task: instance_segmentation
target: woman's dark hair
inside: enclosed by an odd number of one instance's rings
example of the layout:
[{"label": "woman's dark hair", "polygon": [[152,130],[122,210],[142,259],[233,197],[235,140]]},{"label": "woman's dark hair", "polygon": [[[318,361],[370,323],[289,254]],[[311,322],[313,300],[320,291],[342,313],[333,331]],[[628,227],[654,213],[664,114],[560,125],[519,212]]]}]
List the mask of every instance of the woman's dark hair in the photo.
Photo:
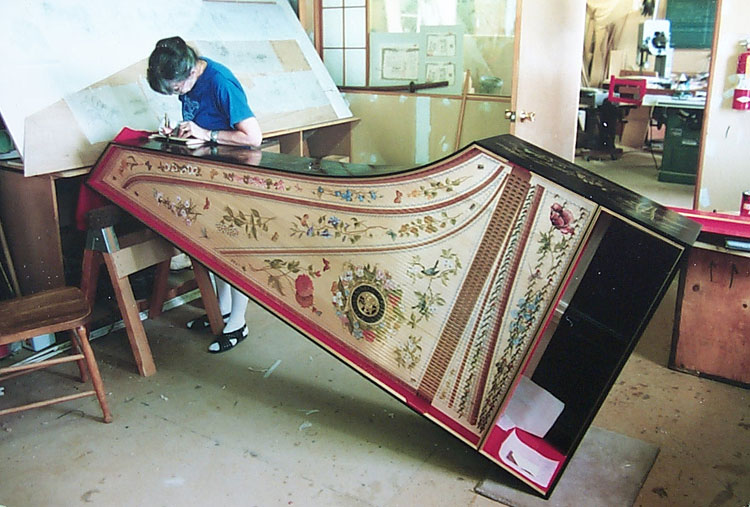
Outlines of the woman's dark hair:
[{"label": "woman's dark hair", "polygon": [[154,91],[164,94],[172,94],[171,83],[187,79],[197,60],[197,54],[179,35],[174,37],[166,38],[158,41],[148,60],[147,79],[150,86]]}]

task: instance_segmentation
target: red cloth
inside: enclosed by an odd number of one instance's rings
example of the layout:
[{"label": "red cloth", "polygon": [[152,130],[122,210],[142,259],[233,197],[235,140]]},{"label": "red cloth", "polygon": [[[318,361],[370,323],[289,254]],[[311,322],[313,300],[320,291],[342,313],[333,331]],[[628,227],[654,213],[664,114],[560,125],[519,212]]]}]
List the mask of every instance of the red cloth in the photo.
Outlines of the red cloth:
[{"label": "red cloth", "polygon": [[147,139],[153,132],[141,130],[136,130],[126,127],[124,127],[113,140],[115,142],[121,142],[138,141]]},{"label": "red cloth", "polygon": [[[75,215],[77,229],[81,231],[86,231],[88,227],[87,220],[87,213],[92,210],[108,204],[108,200],[93,190],[84,183],[82,183],[80,188]],[[114,142],[126,142],[143,140],[149,136],[152,132],[131,129],[125,126],[114,139]]]}]

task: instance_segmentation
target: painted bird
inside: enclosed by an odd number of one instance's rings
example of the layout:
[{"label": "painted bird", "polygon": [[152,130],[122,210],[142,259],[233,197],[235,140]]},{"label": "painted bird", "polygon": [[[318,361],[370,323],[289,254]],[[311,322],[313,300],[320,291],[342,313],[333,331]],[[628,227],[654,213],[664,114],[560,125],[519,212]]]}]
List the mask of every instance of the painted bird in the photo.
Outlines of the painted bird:
[{"label": "painted bird", "polygon": [[439,258],[435,263],[433,267],[429,268],[425,268],[420,272],[426,276],[435,276],[441,271],[437,269],[437,267],[439,262]]}]

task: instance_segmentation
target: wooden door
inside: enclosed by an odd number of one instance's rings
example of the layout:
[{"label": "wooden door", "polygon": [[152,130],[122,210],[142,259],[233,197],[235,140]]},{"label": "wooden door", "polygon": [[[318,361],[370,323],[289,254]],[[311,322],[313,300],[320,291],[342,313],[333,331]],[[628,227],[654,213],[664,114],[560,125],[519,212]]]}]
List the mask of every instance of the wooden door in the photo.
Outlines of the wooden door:
[{"label": "wooden door", "polygon": [[[550,2],[546,0],[518,0],[516,16],[515,63],[511,96],[511,110],[516,112],[516,121],[511,124],[511,133],[571,161],[574,157],[584,34],[586,0],[568,0],[561,2]],[[523,119],[523,113],[533,113],[533,121]]]}]

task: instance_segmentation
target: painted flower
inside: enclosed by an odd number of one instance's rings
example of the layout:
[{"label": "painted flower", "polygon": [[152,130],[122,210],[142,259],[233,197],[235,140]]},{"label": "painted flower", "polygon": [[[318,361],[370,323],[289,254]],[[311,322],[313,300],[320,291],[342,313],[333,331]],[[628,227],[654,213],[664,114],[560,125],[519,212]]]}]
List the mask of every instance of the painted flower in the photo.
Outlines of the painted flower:
[{"label": "painted flower", "polygon": [[442,257],[441,262],[441,266],[443,270],[452,271],[456,269],[456,265],[454,260],[450,258],[444,257]]},{"label": "painted flower", "polygon": [[299,305],[304,308],[312,306],[313,302],[314,287],[311,278],[306,274],[300,274],[295,280],[295,289],[296,291],[295,298]]},{"label": "painted flower", "polygon": [[574,220],[573,213],[564,208],[560,204],[556,203],[551,206],[550,220],[553,226],[563,234],[572,234],[576,230],[571,225]]},{"label": "painted flower", "polygon": [[335,306],[339,307],[343,307],[344,305],[344,301],[342,293],[340,291],[336,291],[333,296],[332,300]]}]

